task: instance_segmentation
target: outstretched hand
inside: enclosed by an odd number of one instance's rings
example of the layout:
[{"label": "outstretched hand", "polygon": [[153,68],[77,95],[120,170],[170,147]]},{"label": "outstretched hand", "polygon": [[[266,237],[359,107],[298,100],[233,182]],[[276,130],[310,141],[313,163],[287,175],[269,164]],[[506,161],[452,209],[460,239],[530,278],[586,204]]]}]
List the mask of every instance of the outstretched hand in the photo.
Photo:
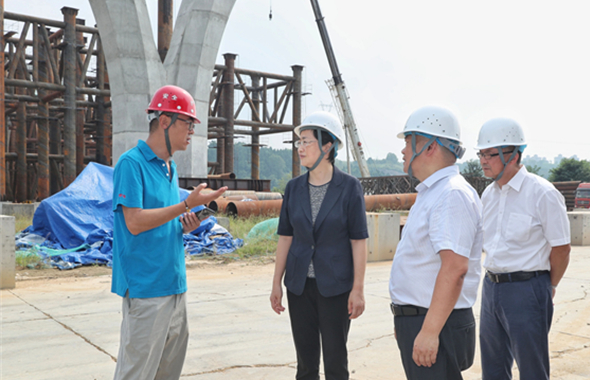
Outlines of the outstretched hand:
[{"label": "outstretched hand", "polygon": [[207,187],[207,183],[202,183],[197,186],[189,195],[186,199],[187,204],[191,209],[197,206],[202,205],[207,205],[207,204],[221,196],[229,187],[225,186],[213,192],[206,194],[201,194],[202,190]]}]

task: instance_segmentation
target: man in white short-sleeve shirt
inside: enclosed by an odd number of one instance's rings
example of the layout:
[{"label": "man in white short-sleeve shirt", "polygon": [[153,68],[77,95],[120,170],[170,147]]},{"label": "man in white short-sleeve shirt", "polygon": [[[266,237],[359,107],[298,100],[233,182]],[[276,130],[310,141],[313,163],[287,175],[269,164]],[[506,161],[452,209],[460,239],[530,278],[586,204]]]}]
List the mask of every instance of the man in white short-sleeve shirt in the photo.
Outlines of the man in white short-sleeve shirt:
[{"label": "man in white short-sleeve shirt", "polygon": [[484,175],[495,180],[483,192],[484,241],[486,278],[483,283],[480,334],[483,380],[510,379],[513,362],[517,362],[521,380],[536,380],[549,379],[550,373],[549,363],[548,336],[553,313],[553,298],[556,288],[568,265],[570,248],[570,228],[563,196],[552,184],[543,178],[528,172],[520,162],[526,144],[522,128],[512,119],[498,118],[485,122],[480,131],[477,149]]},{"label": "man in white short-sleeve shirt", "polygon": [[407,378],[425,380],[463,379],[460,372],[470,367],[473,362],[475,347],[475,323],[472,311],[476,298],[480,275],[482,244],[482,208],[478,194],[460,174],[455,162],[465,153],[460,141],[460,129],[455,116],[447,109],[436,107],[424,107],[414,112],[408,120],[403,131],[398,137],[405,138],[406,146],[402,151],[404,162],[404,170],[422,182],[417,186],[418,195],[409,215],[393,261],[389,287],[397,341]]}]

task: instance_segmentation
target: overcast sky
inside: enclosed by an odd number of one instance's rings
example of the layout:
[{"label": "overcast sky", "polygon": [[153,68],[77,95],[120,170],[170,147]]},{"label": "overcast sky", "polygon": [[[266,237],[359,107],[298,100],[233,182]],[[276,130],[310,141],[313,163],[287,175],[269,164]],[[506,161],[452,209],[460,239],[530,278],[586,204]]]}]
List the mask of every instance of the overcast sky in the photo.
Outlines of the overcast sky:
[{"label": "overcast sky", "polygon": [[[463,143],[468,148],[464,160],[476,158],[474,147],[480,126],[492,117],[512,117],[521,123],[529,143],[524,156],[537,154],[551,160],[559,154],[590,160],[590,23],[587,19],[590,4],[582,0],[543,1],[497,0],[492,3],[472,0],[416,0],[412,1],[368,0],[361,1],[319,0],[342,75],[348,89],[353,112],[367,156],[380,159],[393,151],[399,158],[403,143],[394,136],[402,129],[409,114],[421,106],[433,104],[448,107],[458,116],[461,125]],[[333,102],[324,81],[331,76],[311,6],[308,0],[237,0],[227,25],[219,51],[218,63],[223,63],[222,53],[238,53],[237,67],[289,75],[293,64],[304,65],[304,90],[312,93],[304,97],[304,116]],[[79,18],[87,19],[87,25],[94,25],[92,12],[87,0],[4,0],[5,11],[62,20],[61,7],[68,6],[80,9]],[[272,146],[282,149],[282,134],[265,139]],[[157,0],[148,0],[148,7],[154,21],[157,14]],[[180,0],[175,0],[175,11],[180,7]],[[273,18],[268,18],[271,5]],[[11,29],[7,21],[5,29]]]}]

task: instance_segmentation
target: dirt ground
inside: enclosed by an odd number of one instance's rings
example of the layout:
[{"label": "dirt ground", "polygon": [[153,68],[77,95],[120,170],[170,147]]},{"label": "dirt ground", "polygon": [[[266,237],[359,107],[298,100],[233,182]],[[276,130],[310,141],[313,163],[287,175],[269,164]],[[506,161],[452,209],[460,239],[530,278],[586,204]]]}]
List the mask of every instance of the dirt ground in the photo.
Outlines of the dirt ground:
[{"label": "dirt ground", "polygon": [[[90,265],[78,267],[70,270],[61,270],[56,268],[38,269],[33,269],[17,267],[15,278],[20,287],[26,286],[23,282],[70,278],[82,278],[111,275],[113,270],[109,267],[101,265]],[[196,271],[205,269],[209,272],[219,270],[222,274],[233,269],[248,272],[274,262],[274,257],[254,257],[238,260],[234,258],[218,256],[220,257],[210,257],[187,260],[187,271]]]}]

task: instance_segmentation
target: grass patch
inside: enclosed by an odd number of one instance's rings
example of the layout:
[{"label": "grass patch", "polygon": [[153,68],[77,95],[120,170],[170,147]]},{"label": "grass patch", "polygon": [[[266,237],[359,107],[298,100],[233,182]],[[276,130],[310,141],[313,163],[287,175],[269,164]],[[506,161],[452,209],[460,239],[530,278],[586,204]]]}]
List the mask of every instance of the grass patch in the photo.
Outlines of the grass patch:
[{"label": "grass patch", "polygon": [[37,254],[33,249],[25,251],[15,251],[15,265],[17,270],[30,269],[44,269],[50,267],[46,264],[45,264],[41,256]]},{"label": "grass patch", "polygon": [[15,216],[15,234],[20,232],[26,228],[32,225],[32,218],[21,215],[17,216]]},{"label": "grass patch", "polygon": [[269,258],[274,259],[278,237],[275,236],[273,239],[251,239],[247,240],[246,237],[252,228],[259,223],[275,217],[273,216],[253,216],[248,218],[240,217],[230,217],[230,226],[229,231],[234,238],[239,238],[244,240],[244,246],[229,254],[217,256],[217,258],[226,261],[233,261],[247,259],[258,259],[262,262],[267,262]]}]

